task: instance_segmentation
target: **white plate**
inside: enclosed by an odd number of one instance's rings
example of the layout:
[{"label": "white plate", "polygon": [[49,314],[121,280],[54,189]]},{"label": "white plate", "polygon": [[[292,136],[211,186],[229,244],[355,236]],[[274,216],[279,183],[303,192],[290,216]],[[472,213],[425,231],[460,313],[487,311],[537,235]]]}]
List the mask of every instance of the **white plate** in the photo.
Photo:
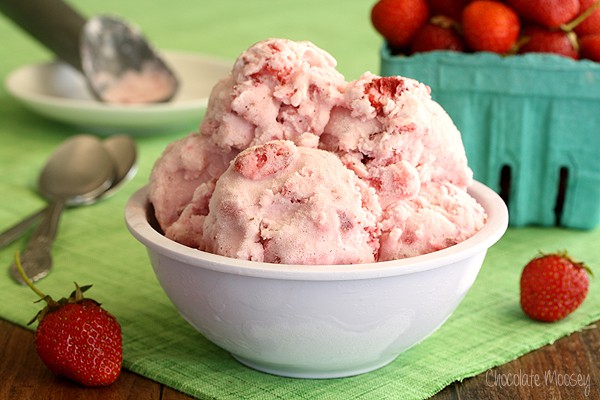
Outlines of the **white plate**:
[{"label": "white plate", "polygon": [[230,72],[233,62],[199,54],[167,51],[161,54],[165,61],[174,71],[180,82],[179,90],[171,102],[143,105],[122,105],[106,104],[95,100],[87,88],[84,78],[78,71],[66,64],[59,62],[51,62],[24,66],[12,72],[6,79],[5,84],[8,91],[29,109],[43,116],[100,134],[126,133],[137,135],[173,133],[177,129],[195,129],[199,124],[206,108],[210,92],[215,83]]}]

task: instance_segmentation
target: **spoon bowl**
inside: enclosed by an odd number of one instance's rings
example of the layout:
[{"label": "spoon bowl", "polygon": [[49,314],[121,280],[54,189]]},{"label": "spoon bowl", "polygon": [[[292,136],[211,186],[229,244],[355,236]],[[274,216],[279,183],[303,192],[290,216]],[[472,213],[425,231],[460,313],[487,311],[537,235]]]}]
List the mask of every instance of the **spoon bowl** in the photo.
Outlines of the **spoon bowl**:
[{"label": "spoon bowl", "polygon": [[71,206],[85,203],[97,197],[110,187],[114,179],[115,172],[112,158],[98,139],[90,135],[77,135],[68,140],[56,149],[44,167],[39,177],[38,186],[40,193],[50,201],[62,201],[67,205]]},{"label": "spoon bowl", "polygon": [[115,193],[127,182],[135,176],[137,172],[137,150],[135,142],[132,138],[126,135],[115,135],[109,137],[102,142],[104,147],[112,158],[115,169],[115,176],[111,186],[103,193],[91,202],[112,196]]}]

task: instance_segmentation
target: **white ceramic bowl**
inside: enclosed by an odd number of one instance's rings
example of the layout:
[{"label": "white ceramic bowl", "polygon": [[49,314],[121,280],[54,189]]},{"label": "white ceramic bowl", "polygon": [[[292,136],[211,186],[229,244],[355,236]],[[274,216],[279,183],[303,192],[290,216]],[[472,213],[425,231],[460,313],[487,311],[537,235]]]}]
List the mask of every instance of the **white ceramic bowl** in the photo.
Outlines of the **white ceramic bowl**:
[{"label": "white ceramic bowl", "polygon": [[42,116],[100,134],[126,133],[133,135],[150,135],[171,134],[176,130],[197,128],[205,111],[211,90],[218,80],[228,75],[233,65],[233,61],[195,53],[165,51],[162,55],[179,79],[179,88],[174,98],[170,102],[152,104],[124,105],[103,103],[95,100],[88,89],[83,75],[65,63],[54,62],[26,65],[15,70],[5,79],[5,85],[9,93],[30,110]]},{"label": "white ceramic bowl", "polygon": [[243,364],[262,371],[285,376],[308,378],[328,378],[355,375],[379,368],[393,361],[400,353],[424,339],[440,327],[456,308],[475,281],[488,248],[498,241],[507,228],[508,216],[505,204],[497,194],[482,184],[475,182],[469,191],[486,210],[489,219],[483,229],[468,240],[443,250],[409,259],[357,265],[288,265],[252,262],[215,255],[184,246],[164,237],[151,224],[153,212],[147,198],[147,188],[140,189],[127,202],[125,213],[128,230],[147,248],[153,268],[162,287],[183,317],[208,339],[229,352]]}]

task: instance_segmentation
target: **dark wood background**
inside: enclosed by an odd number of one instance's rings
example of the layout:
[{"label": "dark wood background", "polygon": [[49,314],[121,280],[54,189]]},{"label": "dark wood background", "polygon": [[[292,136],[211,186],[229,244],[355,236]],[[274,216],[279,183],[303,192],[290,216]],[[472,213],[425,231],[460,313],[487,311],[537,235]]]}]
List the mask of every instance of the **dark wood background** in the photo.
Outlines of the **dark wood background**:
[{"label": "dark wood background", "polygon": [[[486,400],[524,399],[541,400],[556,399],[577,400],[600,399],[600,324],[594,324],[555,343],[525,355],[514,361],[477,376],[449,386],[435,396],[433,400],[469,399]],[[85,388],[51,373],[42,363],[35,352],[32,332],[0,319],[0,399],[31,400],[76,399],[95,400],[141,399],[156,400],[189,400],[191,397],[125,370],[112,386],[100,388]],[[545,382],[545,374],[555,374],[562,377],[556,382]],[[391,392],[389,398],[395,398]]]}]

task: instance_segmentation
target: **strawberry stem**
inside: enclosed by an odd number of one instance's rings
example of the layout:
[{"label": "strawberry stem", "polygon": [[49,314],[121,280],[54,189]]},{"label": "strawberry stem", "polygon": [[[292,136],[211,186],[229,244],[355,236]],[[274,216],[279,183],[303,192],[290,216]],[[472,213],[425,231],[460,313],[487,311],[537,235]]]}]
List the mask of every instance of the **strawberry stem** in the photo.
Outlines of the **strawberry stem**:
[{"label": "strawberry stem", "polygon": [[591,268],[587,265],[583,263],[581,263],[580,266],[587,272],[590,277],[594,278],[594,274]]},{"label": "strawberry stem", "polygon": [[19,273],[21,277],[29,288],[30,288],[42,299],[46,298],[46,295],[42,292],[36,287],[35,287],[31,281],[27,276],[25,273],[21,264],[19,251],[17,251],[15,257],[15,262]]},{"label": "strawberry stem", "polygon": [[512,47],[506,54],[507,55],[515,55],[519,52],[521,48],[531,40],[531,36],[521,36]]},{"label": "strawberry stem", "polygon": [[593,13],[600,5],[600,0],[596,0],[592,5],[571,21],[567,23],[560,26],[560,29],[566,32],[570,32],[576,27]]},{"label": "strawberry stem", "polygon": [[15,257],[15,262],[18,271],[20,275],[28,287],[32,289],[40,298],[41,300],[45,301],[51,307],[55,307],[59,304],[51,298],[51,296],[45,294],[34,285],[25,273],[21,264],[20,258],[20,254],[17,250]]},{"label": "strawberry stem", "polygon": [[462,34],[462,28],[460,24],[451,18],[444,15],[436,15],[430,18],[429,22],[434,25],[446,29],[453,29],[456,33]]}]

